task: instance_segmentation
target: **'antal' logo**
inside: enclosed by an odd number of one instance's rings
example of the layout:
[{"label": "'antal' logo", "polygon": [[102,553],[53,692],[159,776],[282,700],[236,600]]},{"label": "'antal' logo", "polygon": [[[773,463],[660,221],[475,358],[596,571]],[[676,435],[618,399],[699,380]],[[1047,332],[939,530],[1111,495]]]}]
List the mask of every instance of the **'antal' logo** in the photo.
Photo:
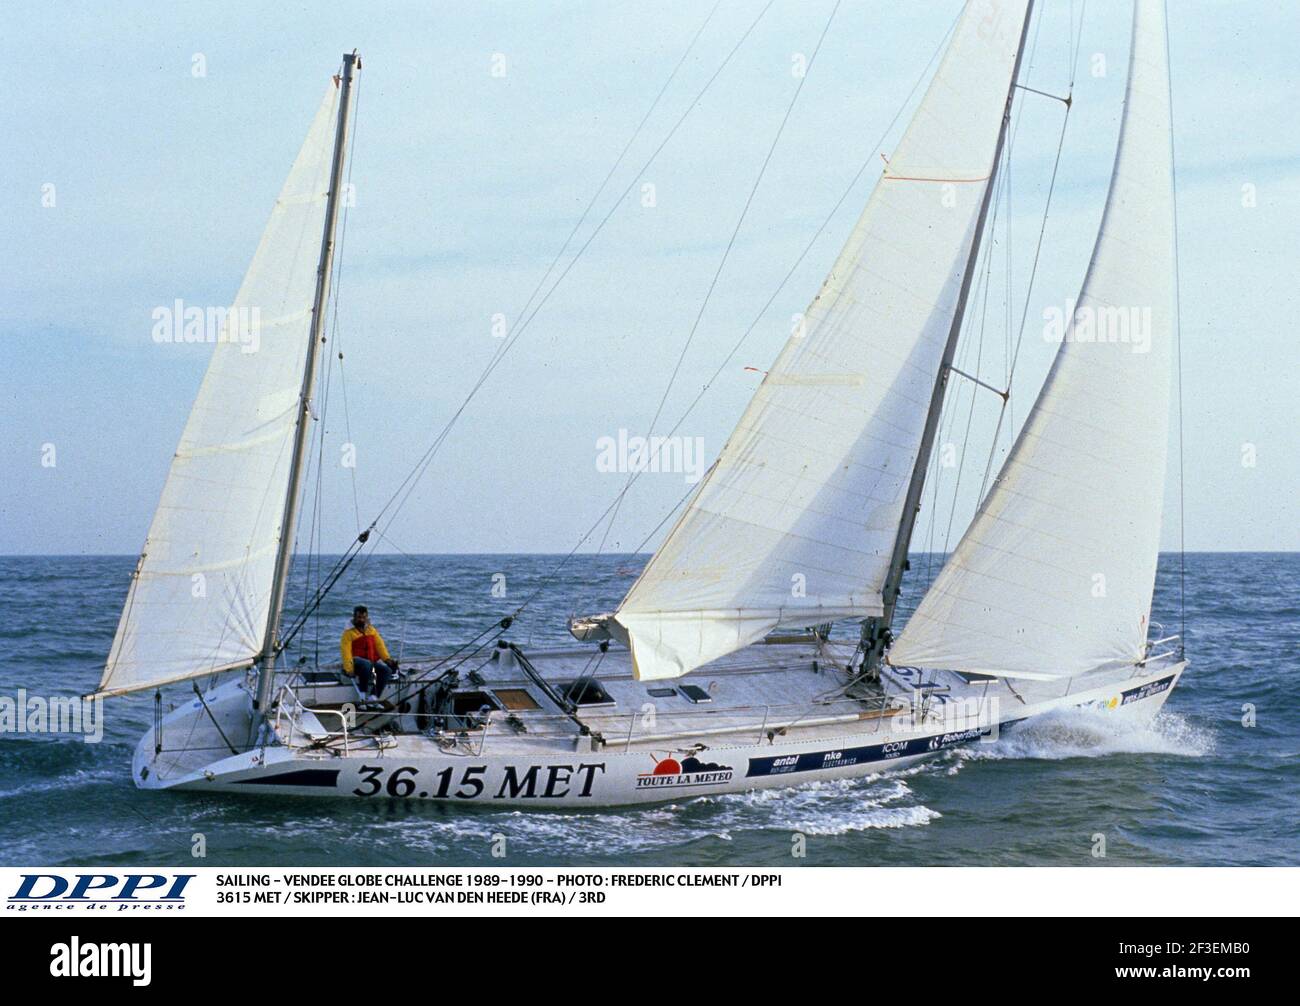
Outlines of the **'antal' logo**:
[{"label": "'antal' logo", "polygon": [[703,763],[692,754],[679,761],[668,754],[661,760],[657,760],[654,768],[651,772],[639,774],[636,781],[636,788],[682,787],[714,785],[730,781],[733,775],[733,767],[712,763]]},{"label": "'antal' logo", "polygon": [[191,874],[166,875],[156,874],[74,874],[67,876],[50,873],[21,874],[22,881],[17,890],[7,901],[10,910],[37,910],[55,903],[91,906],[103,909],[113,905],[119,911],[135,908],[183,907],[185,886],[197,875]]}]

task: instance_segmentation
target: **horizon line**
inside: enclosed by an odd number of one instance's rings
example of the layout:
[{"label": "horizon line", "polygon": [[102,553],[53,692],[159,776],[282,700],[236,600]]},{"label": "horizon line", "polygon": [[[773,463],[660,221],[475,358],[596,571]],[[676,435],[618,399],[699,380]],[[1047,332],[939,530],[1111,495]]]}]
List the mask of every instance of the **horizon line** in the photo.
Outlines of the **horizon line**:
[{"label": "horizon line", "polygon": [[[654,552],[616,552],[511,551],[416,552],[377,551],[370,555],[403,558],[486,557],[492,556],[581,557],[653,556]],[[1197,555],[1300,555],[1300,549],[1278,548],[1251,548],[1245,549],[1209,548],[1205,549],[1159,550],[1158,556]],[[139,559],[138,553],[100,552],[28,552],[24,553],[0,553],[0,559],[63,558],[110,558]],[[293,558],[336,558],[346,554],[342,552],[295,552]],[[915,550],[909,550],[909,555],[950,555],[952,552]]]}]

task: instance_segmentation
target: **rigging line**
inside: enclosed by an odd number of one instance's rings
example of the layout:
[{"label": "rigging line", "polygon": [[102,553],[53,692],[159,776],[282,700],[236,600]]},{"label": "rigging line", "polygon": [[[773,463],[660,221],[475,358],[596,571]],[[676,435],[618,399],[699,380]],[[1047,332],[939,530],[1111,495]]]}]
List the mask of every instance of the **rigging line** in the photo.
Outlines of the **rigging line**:
[{"label": "rigging line", "polygon": [[[337,349],[338,357],[338,368],[340,387],[343,403],[346,435],[348,444],[354,444],[350,421],[350,411],[342,351]],[[351,465],[351,484],[354,507],[354,515],[357,533],[361,531],[361,525],[357,485],[355,462]]]},{"label": "rigging line", "polygon": [[[324,536],[323,519],[323,485],[326,424],[329,402],[333,395],[332,377],[336,355],[342,384],[343,355],[340,347],[340,325],[342,281],[344,270],[346,242],[350,218],[351,200],[344,198],[337,253],[333,260],[332,303],[333,313],[330,338],[334,341],[334,353],[327,355],[324,392],[322,398],[317,480],[317,506],[313,517],[316,533],[314,560],[318,576],[322,565],[320,551]],[[351,195],[357,137],[360,121],[361,84],[359,78],[354,85],[353,98],[353,127],[348,139],[346,191]],[[316,604],[314,611],[316,615],[314,639],[317,666],[319,665],[321,636],[320,605]],[[360,523],[355,464],[350,469],[350,479],[358,532]],[[345,385],[343,387],[345,419],[348,411]],[[351,442],[350,425],[348,421],[349,443]]]},{"label": "rigging line", "polygon": [[[1077,31],[1074,32],[1074,48],[1070,56],[1070,76],[1068,88],[1068,93],[1072,94],[1077,75],[1078,57],[1081,50],[1083,29],[1086,15],[1086,0],[1080,3],[1080,11]],[[1073,28],[1073,1],[1070,14]]]},{"label": "rigging line", "polygon": [[[939,492],[943,469],[942,451],[933,453],[927,474],[927,485],[930,495],[924,540],[925,570],[927,581],[931,579],[934,570]],[[967,392],[964,382],[957,385],[945,402],[936,444],[950,445],[960,409],[960,399]],[[986,313],[991,271],[991,256],[994,242],[990,240],[978,251],[984,263],[978,274],[972,293],[972,301],[982,301]],[[995,226],[1001,206],[1001,196],[1005,183],[1003,174],[999,171],[989,234]],[[964,367],[968,365],[972,341],[977,341],[982,346],[983,328],[981,324],[980,340],[965,338],[960,341],[958,362]],[[953,365],[949,371],[965,375],[965,371]],[[979,363],[977,359],[974,369],[978,373]],[[970,388],[974,408],[974,392]],[[963,465],[965,448],[963,445]],[[953,503],[955,507],[955,487]]]},{"label": "rigging line", "polygon": [[[986,233],[993,235],[1000,217],[1005,220],[1006,233],[1008,305],[1010,301],[1011,265],[1011,204],[1010,199],[1011,159],[1024,113],[1024,105],[1018,104],[1013,108],[1014,120],[1003,157],[1003,169],[998,172],[990,222]],[[979,374],[992,278],[992,259],[995,242],[991,239],[981,253],[984,258],[984,268],[977,278],[972,298],[981,301],[980,329],[974,373]],[[959,466],[942,553],[946,558],[966,454],[969,444],[976,392],[971,388],[971,404],[963,441],[962,460]],[[955,429],[963,389],[959,386],[953,395],[951,403],[945,403],[940,436],[942,442],[949,442]],[[931,579],[934,570],[937,521],[932,518],[927,523],[925,546],[927,579]],[[930,514],[937,515],[941,472],[939,455],[935,455],[927,479],[931,484]],[[1029,49],[1027,72],[1032,71],[1041,25],[1040,19],[1036,25]],[[971,352],[971,338],[962,339],[959,350],[961,365],[965,367]],[[990,387],[977,378],[956,367],[948,368],[981,386]]]},{"label": "rigging line", "polygon": [[587,662],[581,673],[570,687],[563,690],[564,697],[568,698],[577,711],[581,704],[581,700],[585,697],[590,683],[595,677],[598,672],[608,650],[607,640],[598,649]]},{"label": "rigging line", "polygon": [[1035,94],[1068,104],[1072,99],[1069,97],[1063,97],[1035,88],[1024,85],[1017,84],[1016,87],[1020,90]]},{"label": "rigging line", "polygon": [[[330,575],[320,578],[321,563],[320,548],[323,541],[323,490],[325,425],[332,388],[333,354],[326,354],[325,370],[321,384],[319,417],[314,435],[316,450],[315,488],[308,542],[307,568],[304,583],[303,612],[319,612],[319,604],[312,605],[313,598],[320,594],[320,586]],[[338,243],[338,252],[333,258],[331,269],[330,301],[326,308],[332,311],[331,338],[338,340],[344,254],[350,210],[349,203],[345,199]],[[358,127],[354,125],[349,135],[347,186],[351,184]],[[354,86],[353,109],[356,124],[361,92],[359,78]],[[314,635],[315,653],[319,664],[320,624],[318,616]],[[354,505],[356,497],[355,468],[352,470]],[[316,577],[316,593],[312,594],[313,570]],[[295,535],[295,553],[298,546]],[[287,645],[282,641],[281,650]]]},{"label": "rigging line", "polygon": [[[1006,345],[1009,354],[1012,340],[1011,336],[1014,295],[1014,223],[1012,178],[1013,174],[1013,165],[1009,155],[1006,166],[1005,218],[1006,234],[1006,277],[1005,281]],[[1045,17],[1040,7],[1039,18],[1036,24],[1029,54],[1026,81],[1031,76],[1036,64],[1036,56]],[[1017,103],[1016,120],[1008,140],[1010,150],[1015,150],[1019,132],[1024,120],[1026,105],[1023,101]],[[1012,410],[1009,414],[1014,415],[1014,405],[1010,403],[1011,373],[1012,368],[1009,355],[1003,357],[1007,377],[1002,407]],[[990,458],[997,451],[996,433],[990,444]],[[1065,101],[1067,114],[1072,102],[1072,91]]]},{"label": "rigging line", "polygon": [[[1012,182],[1012,164],[1008,160],[1006,178],[1007,187],[1006,194],[1005,232],[1006,237],[1005,262],[1003,362],[1004,379],[1003,388],[1003,406],[1008,407],[1011,393],[1010,376],[1015,275],[1014,270],[1014,212]],[[997,447],[996,436],[990,443],[989,448],[990,454],[996,453]],[[1014,134],[1012,140],[1014,145]]]},{"label": "rigging line", "polygon": [[[308,563],[304,585],[304,598],[310,590],[313,562],[320,534],[319,523],[322,499],[321,495],[325,421],[330,390],[331,358],[326,356],[322,375],[314,392],[314,398],[319,399],[319,407],[308,419],[315,422],[306,454],[307,462],[306,476],[314,475],[314,485],[311,497],[312,507],[307,532]],[[329,279],[329,299],[324,306],[327,316],[332,309],[334,327],[337,331],[339,280],[342,266],[340,237],[340,253],[332,258]],[[296,556],[303,528],[301,524],[295,529],[294,552]],[[326,333],[329,324],[321,325],[321,344],[328,342]],[[304,486],[313,481],[310,477],[304,477]],[[312,470],[313,453],[315,457],[315,471]],[[344,222],[347,218],[346,203],[344,209]],[[350,147],[354,139],[354,133],[349,138]],[[304,501],[309,497],[304,488]]]},{"label": "rigging line", "polygon": [[[529,313],[535,301],[610,182],[620,167],[689,57],[723,0],[715,0],[713,7],[708,12],[670,73],[606,174],[592,195],[560,247],[553,256],[520,310],[515,316],[525,319],[513,336],[521,335],[536,312]],[[515,340],[511,338],[495,351],[482,376],[470,393],[471,398],[477,391],[479,386],[509,351]],[[604,225],[603,219],[590,237],[595,236]],[[543,302],[555,291],[553,286],[543,298]],[[642,174],[652,162],[647,162],[641,169]],[[458,413],[453,416],[452,423],[458,418]],[[623,200],[621,195],[614,208]]]},{"label": "rigging line", "polygon": [[310,616],[318,609],[324,598],[346,571],[359,554],[369,536],[368,529],[350,544],[348,550],[339,558],[314,595],[310,603],[295,618],[289,628],[282,633],[278,646],[277,653],[284,650],[304,625]]},{"label": "rigging line", "polygon": [[[832,221],[869,167],[875,162],[875,152],[879,150],[910,103],[938,57],[945,47],[961,17],[960,11],[951,23],[906,96],[858,169],[809,241],[729,352],[705,383],[667,435],[672,437],[686,420],[761,321]],[[630,490],[642,473],[638,472],[624,488],[623,494]],[[701,484],[710,476],[707,472]]]},{"label": "rigging line", "polygon": [[[327,430],[326,425],[331,388],[332,359],[327,354],[325,365],[325,384],[318,422],[315,485],[312,516],[312,533],[309,540],[308,575],[304,582],[304,600],[311,587],[313,571],[318,578],[323,564],[320,552],[324,534],[323,524],[324,514],[324,462],[325,442]],[[320,622],[318,613],[313,637],[315,658],[319,665],[320,647]]]},{"label": "rigging line", "polygon": [[[708,12],[662,86],[640,120],[612,165],[593,194],[562,245],[533,289],[517,317],[524,317],[572,242],[628,154],[680,71],[721,4],[721,0],[715,0],[713,7]],[[642,167],[642,173],[648,167],[648,163]]]},{"label": "rigging line", "polygon": [[[841,3],[836,0],[818,38],[815,46],[774,135],[700,305],[647,430],[647,437],[652,435],[665,406],[727,262],[779,143]],[[597,549],[597,554],[602,553],[609,535],[617,519],[624,493],[620,493],[616,498],[616,504]],[[657,444],[651,438],[652,456],[648,464],[653,464],[662,448],[662,441]]]},{"label": "rigging line", "polygon": [[1171,47],[1166,2],[1165,7],[1165,33],[1170,125],[1170,153],[1174,267],[1175,342],[1178,437],[1179,478],[1179,563],[1180,649],[1185,650],[1186,645],[1185,536],[1183,367],[1182,360],[1180,274],[1179,237],[1177,199],[1178,191],[1176,167],[1173,90],[1170,54]]},{"label": "rigging line", "polygon": [[[332,358],[326,354],[319,395],[320,404],[311,435],[311,444],[306,453],[308,467],[303,484],[312,486],[305,573],[303,579],[303,608],[310,603],[314,582],[318,589],[321,564],[319,551],[322,538],[323,489],[325,426],[331,387]],[[315,653],[319,663],[319,619],[314,637]],[[331,285],[340,265],[336,256],[332,269]],[[294,554],[298,555],[299,531],[295,533]],[[304,499],[308,495],[304,488]]]},{"label": "rigging line", "polygon": [[[1013,119],[1003,160],[1003,171],[999,172],[994,195],[993,214],[985,233],[993,235],[1000,214],[1005,220],[1006,248],[1006,267],[1007,341],[1010,346],[1010,314],[1013,295],[1013,276],[1011,191],[1012,155],[1025,115],[1024,102],[1015,102],[1012,111]],[[991,239],[984,254],[983,272],[979,276],[974,294],[981,302],[975,373],[979,374],[992,280],[993,243]],[[945,530],[943,553],[946,562],[971,433],[977,392],[972,388],[960,462],[952,492],[950,511]],[[925,574],[928,580],[933,581],[935,557],[933,548],[937,537],[937,520],[933,517],[927,522]],[[1041,14],[1034,24],[1028,50],[1024,77],[1029,80],[1033,71],[1044,18]],[[950,437],[955,429],[962,391],[959,387],[951,402],[945,404],[941,421]],[[941,470],[937,454],[926,477],[932,482],[930,512],[937,517]],[[990,445],[985,478],[995,456],[1002,420],[1009,405],[1010,371],[1008,367],[1007,387],[999,414],[999,421]],[[970,337],[965,331],[961,349],[963,364],[970,354]],[[1037,90],[1014,81],[1012,89]],[[980,380],[957,370],[977,384],[984,384]],[[976,511],[983,494],[983,486],[976,503]],[[1064,100],[1068,116],[1070,101]]]},{"label": "rigging line", "polygon": [[[481,631],[467,643],[463,644],[450,654],[438,659],[427,668],[420,669],[417,675],[408,679],[408,685],[421,685],[406,696],[408,701],[420,697],[449,673],[455,671],[477,655],[482,654],[486,643],[478,644],[481,639],[498,628],[504,632],[512,621],[506,617]],[[471,673],[478,671],[492,662],[492,653],[487,656]],[[435,672],[440,672],[434,677]]]},{"label": "rigging line", "polygon": [[[349,444],[353,444],[350,421],[350,412],[344,372],[340,330],[340,310],[342,269],[350,216],[350,203],[345,200],[340,231],[338,254],[335,258],[337,283],[334,287],[332,338],[334,342],[334,354],[337,358],[341,393],[343,398],[345,429]],[[355,150],[360,121],[359,108],[361,96],[360,76],[354,81],[353,116],[354,125],[349,138],[347,189],[352,192],[352,177],[355,164]],[[357,486],[356,468],[354,463],[350,468],[350,477],[357,533],[362,529],[360,515]]]},{"label": "rigging line", "polygon": [[[950,445],[960,409],[961,397],[969,390],[962,381],[953,390],[943,409],[940,430],[935,443]],[[991,260],[993,241],[989,241],[980,251],[985,266],[977,273],[971,300],[987,303],[991,272]],[[927,484],[930,494],[930,503],[925,513],[937,516],[940,485],[942,481],[942,453],[934,453],[927,476]],[[926,578],[932,577],[936,552],[937,521],[931,517],[926,523],[924,546]],[[950,367],[950,371],[965,375],[963,368],[969,365],[972,338],[963,338],[959,345],[957,362],[961,365]],[[1003,172],[999,172],[992,210],[992,224],[996,224],[1001,208],[1001,195],[1005,182]],[[978,360],[975,368],[978,373]]]},{"label": "rigging line", "polygon": [[[977,396],[976,388],[971,388],[961,455],[954,483],[951,506],[946,528],[943,549],[945,556],[949,553],[952,532],[965,465],[965,459],[969,447]],[[984,338],[988,317],[988,307],[992,281],[991,276],[994,242],[990,241],[986,257],[979,333],[976,343],[975,374],[979,374],[983,356]],[[1001,196],[1009,202],[1010,172],[1010,162],[1011,150],[1009,145],[1005,154],[1006,168],[999,186]],[[995,204],[990,233],[996,230],[1001,200],[995,200]],[[1010,216],[1008,204],[1007,223],[1009,228]]]},{"label": "rigging line", "polygon": [[1070,0],[1067,13],[1067,41],[1066,52],[1067,58],[1070,62],[1069,68],[1071,77],[1073,77],[1073,60],[1075,44],[1074,29],[1074,0]]},{"label": "rigging line", "polygon": [[[1005,174],[1010,175],[1010,150],[1014,147],[1024,116],[1024,103],[1014,102],[1012,109],[1013,121],[1007,139],[1008,154],[1005,159]],[[936,522],[931,518],[927,523],[925,541],[925,572],[927,579],[933,578],[935,555],[933,549],[937,534]],[[1032,73],[1043,22],[1042,13],[1033,24],[1033,32],[1029,42],[1024,76],[1027,80]],[[940,469],[936,455],[926,475],[926,480],[930,485],[930,514],[936,514],[939,495]],[[950,406],[947,402],[940,416],[949,437],[956,424],[956,408],[962,391],[959,387]],[[999,198],[1009,180],[1000,174],[995,192],[995,200]],[[1008,196],[1007,230],[1008,236],[1007,247],[1008,263],[1011,255],[1010,228],[1010,209]],[[959,348],[964,360],[969,356],[969,340],[963,340]],[[982,285],[990,281],[987,273],[976,280]],[[995,224],[1000,203],[995,201],[993,223]],[[991,272],[991,251],[990,247],[987,269]],[[982,295],[978,287],[973,292],[977,299]],[[1010,268],[1008,264],[1008,290],[1010,286]],[[983,296],[987,301],[987,291],[985,287]],[[1013,90],[1023,85],[1013,84]],[[969,427],[966,442],[969,443]]]},{"label": "rigging line", "polygon": [[438,671],[452,661],[456,661],[457,667],[482,650],[480,642],[486,636],[498,629],[505,631],[509,626],[509,619],[499,619],[445,656],[435,658],[428,668],[415,668],[419,672],[409,679],[409,684],[425,682],[433,672]]},{"label": "rigging line", "polygon": [[640,554],[650,540],[667,522],[688,499],[695,493],[699,486],[697,485],[691,487],[665,515],[660,521],[642,540],[633,554]]},{"label": "rigging line", "polygon": [[[236,611],[232,608],[227,612],[218,641],[213,648],[213,652],[219,652],[233,626]],[[259,517],[264,512],[271,499],[272,485],[269,481],[264,488],[258,510]],[[241,571],[240,581],[236,591],[250,590],[247,582],[248,572],[246,565]],[[303,528],[299,526],[294,529],[293,545],[295,550]],[[282,442],[276,461],[277,467],[285,451],[290,445]],[[308,447],[307,457],[310,462],[310,447]],[[290,596],[286,585],[285,597]],[[305,499],[305,482],[303,491]],[[284,647],[280,646],[277,653]],[[280,607],[283,611],[283,602]],[[340,64],[340,73],[342,68]]]},{"label": "rigging line", "polygon": [[1062,120],[1061,127],[1038,236],[1030,270],[1021,319],[1009,370],[1007,387],[1008,395],[1000,411],[993,438],[993,444],[980,489],[980,499],[984,499],[992,472],[993,461],[996,454],[996,444],[1002,428],[1010,400],[1011,387],[1023,342],[1028,315],[1044,242],[1045,232],[1058,176],[1067,126],[1072,106],[1067,105]]},{"label": "rigging line", "polygon": [[669,75],[628,139],[616,159],[590,199],[562,245],[533,289],[517,317],[525,316],[569,246],[621,165],[685,63],[723,0],[716,0],[701,23]]},{"label": "rigging line", "polygon": [[[949,371],[965,377],[976,386],[992,387],[961,368],[968,365],[973,343],[975,359],[972,368],[975,375],[980,372],[991,290],[994,241],[990,240],[979,250],[984,263],[972,291],[973,299],[981,303],[978,337],[964,332],[959,359],[962,367],[950,366]],[[935,442],[950,444],[958,421],[962,397],[969,389],[970,401],[962,447],[952,494],[943,547],[940,554],[947,557],[970,438],[977,395],[975,388],[965,389],[964,382],[958,386],[945,406],[940,436]],[[934,546],[937,538],[939,484],[942,480],[942,460],[940,454],[934,454],[927,478],[933,480],[930,515],[925,542],[926,576],[930,578],[934,568],[935,554]],[[1010,142],[1003,156],[1004,166],[998,173],[990,220],[985,233],[993,234],[1001,217],[1004,200],[1008,199],[1011,147]]]},{"label": "rigging line", "polygon": [[492,360],[425,454],[402,482],[376,518],[376,523],[397,503],[389,524],[403,507],[449,433],[476,394],[589,247],[646,171],[666,146],[736,54],[776,0],[769,0],[766,4],[655,149],[623,190],[583,244],[578,249],[547,292],[541,298]]},{"label": "rigging line", "polygon": [[775,0],[770,0],[685,111],[614,203],[553,284],[494,359],[421,460],[380,513],[381,518],[398,495],[402,497],[389,523],[403,507],[452,428],[470,401],[517,340],[594,240],[649,166],[653,162],[735,54]]},{"label": "rigging line", "polygon": [[[909,105],[951,36],[961,18],[959,11],[950,24],[900,105],[863,162],[821,224],[752,321],[679,419],[668,435],[673,435],[689,416],[760,322],[832,221],[867,170],[875,161],[875,152],[880,149]],[[542,579],[535,590],[515,609],[512,617],[517,618],[554,579],[596,530],[614,505],[613,501],[574,546]],[[634,478],[625,488],[624,493],[636,482]],[[710,476],[707,472],[700,485]]]},{"label": "rigging line", "polygon": [[[554,580],[582,546],[586,543],[614,509],[620,497],[615,497],[568,553],[563,556],[559,562],[546,573],[535,588],[514,610],[511,615],[512,619],[517,618],[542,592]],[[652,535],[703,485],[708,473],[695,485],[690,487],[650,534]],[[634,554],[638,554],[645,544],[644,540]]]},{"label": "rigging line", "polygon": [[[307,469],[304,480],[304,486],[311,485],[313,490],[310,496],[311,504],[310,519],[307,529],[308,537],[305,574],[303,578],[303,605],[309,601],[313,570],[317,566],[316,555],[316,544],[319,522],[321,499],[321,467],[319,452],[323,450],[323,423],[318,421],[312,431],[312,442],[307,451]],[[296,557],[299,553],[300,532],[295,532],[294,551]],[[313,460],[313,453],[317,453],[317,457]],[[305,487],[303,496],[307,496]],[[322,394],[322,402],[326,396]]]}]

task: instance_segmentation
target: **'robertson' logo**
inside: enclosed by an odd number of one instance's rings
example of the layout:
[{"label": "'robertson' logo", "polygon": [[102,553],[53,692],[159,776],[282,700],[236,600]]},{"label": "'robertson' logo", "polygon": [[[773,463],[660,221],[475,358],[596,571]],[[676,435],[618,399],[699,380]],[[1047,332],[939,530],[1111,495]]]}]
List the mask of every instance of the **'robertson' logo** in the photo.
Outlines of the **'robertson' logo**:
[{"label": "'robertson' logo", "polygon": [[713,785],[730,781],[733,775],[733,767],[718,764],[701,762],[693,756],[686,757],[680,762],[669,756],[657,762],[652,772],[639,774],[636,781],[636,788],[684,787]]},{"label": "'robertson' logo", "polygon": [[8,900],[7,909],[13,911],[67,910],[73,908],[103,911],[175,910],[184,908],[184,889],[195,874],[164,875],[158,874],[73,874],[69,876],[49,873],[21,874],[22,881],[17,890]]},{"label": "'robertson' logo", "polygon": [[934,751],[950,745],[980,738],[989,732],[987,728],[980,728],[976,727],[953,733],[948,733],[932,737],[928,745],[930,751]]},{"label": "'robertson' logo", "polygon": [[55,977],[131,977],[133,986],[148,986],[151,980],[151,944],[147,943],[81,943],[77,937],[72,937],[69,943],[56,943],[51,946],[50,974]]}]

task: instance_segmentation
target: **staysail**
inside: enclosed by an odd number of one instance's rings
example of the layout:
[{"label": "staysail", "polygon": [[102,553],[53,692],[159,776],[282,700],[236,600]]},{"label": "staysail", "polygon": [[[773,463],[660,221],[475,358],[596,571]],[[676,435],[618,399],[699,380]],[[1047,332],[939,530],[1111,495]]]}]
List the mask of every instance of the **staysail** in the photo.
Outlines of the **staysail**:
[{"label": "staysail", "polygon": [[961,15],[940,66],[832,271],[745,411],[712,470],[615,615],[630,637],[635,673],[641,679],[673,677],[757,640],[773,628],[881,614],[881,592],[935,379],[957,305],[960,281],[975,239],[980,204],[994,167],[996,145],[1027,12],[1027,0],[997,3],[972,0]]},{"label": "staysail", "polygon": [[1146,641],[1159,543],[1166,461],[1175,297],[1171,126],[1164,12],[1161,0],[1136,0],[1125,105],[1111,185],[1092,259],[1071,320],[1042,391],[997,479],[968,530],[889,653],[890,663],[1043,679],[1062,678],[1142,659]]},{"label": "staysail", "polygon": [[98,692],[107,695],[139,690],[252,663],[263,646],[290,471],[327,202],[339,90],[331,83],[279,196],[248,271],[219,331],[209,366],[177,448],[127,598]]}]

